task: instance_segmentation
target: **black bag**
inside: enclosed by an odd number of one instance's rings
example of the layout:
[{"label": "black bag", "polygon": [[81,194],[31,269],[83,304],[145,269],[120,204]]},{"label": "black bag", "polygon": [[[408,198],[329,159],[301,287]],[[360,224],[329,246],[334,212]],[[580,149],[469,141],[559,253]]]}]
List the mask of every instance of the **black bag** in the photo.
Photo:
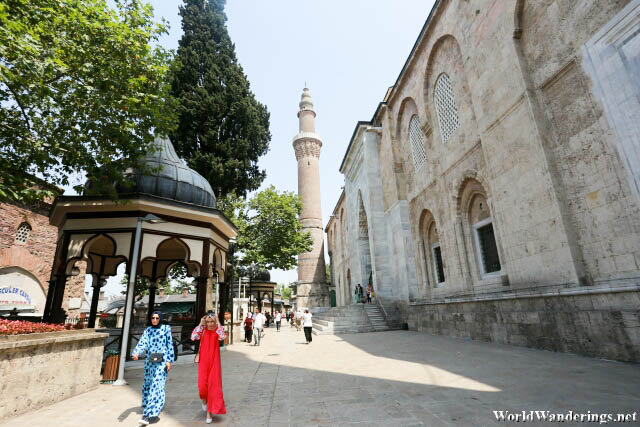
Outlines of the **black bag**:
[{"label": "black bag", "polygon": [[160,352],[155,352],[157,353],[151,353],[149,356],[149,360],[154,363],[158,363],[163,361],[164,353]]}]

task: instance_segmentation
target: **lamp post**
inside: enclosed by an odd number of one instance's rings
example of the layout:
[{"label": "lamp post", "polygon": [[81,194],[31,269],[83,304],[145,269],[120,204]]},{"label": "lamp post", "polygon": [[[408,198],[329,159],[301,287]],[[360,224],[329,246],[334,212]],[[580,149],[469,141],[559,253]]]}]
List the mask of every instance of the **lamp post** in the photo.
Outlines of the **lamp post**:
[{"label": "lamp post", "polygon": [[138,217],[136,227],[130,273],[125,306],[125,315],[122,334],[121,349],[117,380],[112,384],[119,386],[128,384],[124,378],[124,372],[127,348],[130,329],[131,318],[137,271],[142,224],[142,222],[155,223],[162,223],[166,221],[152,214],[148,214],[144,217]]},{"label": "lamp post", "polygon": [[219,285],[218,287],[219,281],[219,275],[217,271],[216,272],[216,280],[215,297],[214,308],[214,312],[219,318],[218,301]]}]

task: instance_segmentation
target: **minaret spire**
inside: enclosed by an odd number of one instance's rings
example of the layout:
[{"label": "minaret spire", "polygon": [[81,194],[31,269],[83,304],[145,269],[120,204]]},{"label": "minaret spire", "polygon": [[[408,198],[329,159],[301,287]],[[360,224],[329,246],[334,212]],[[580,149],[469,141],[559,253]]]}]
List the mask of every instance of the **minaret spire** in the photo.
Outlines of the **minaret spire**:
[{"label": "minaret spire", "polygon": [[315,120],[316,116],[310,92],[305,83],[299,106],[299,111],[297,115],[299,120],[299,132],[293,139],[293,145],[298,165],[298,193],[303,204],[303,210],[300,216],[303,230],[310,232],[313,238],[313,247],[311,251],[298,255],[298,264],[297,307],[315,307],[328,305],[328,293],[326,285],[324,251],[324,236],[322,222],[320,187],[319,160],[322,141],[319,135],[315,131]]}]

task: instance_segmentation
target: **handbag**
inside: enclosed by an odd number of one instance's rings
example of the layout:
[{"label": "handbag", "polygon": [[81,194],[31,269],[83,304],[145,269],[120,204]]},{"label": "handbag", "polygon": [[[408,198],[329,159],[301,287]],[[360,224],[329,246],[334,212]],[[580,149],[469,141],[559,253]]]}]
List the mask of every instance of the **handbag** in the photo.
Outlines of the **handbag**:
[{"label": "handbag", "polygon": [[154,352],[156,353],[151,353],[149,356],[149,360],[153,363],[158,363],[163,361],[164,353],[160,352]]}]

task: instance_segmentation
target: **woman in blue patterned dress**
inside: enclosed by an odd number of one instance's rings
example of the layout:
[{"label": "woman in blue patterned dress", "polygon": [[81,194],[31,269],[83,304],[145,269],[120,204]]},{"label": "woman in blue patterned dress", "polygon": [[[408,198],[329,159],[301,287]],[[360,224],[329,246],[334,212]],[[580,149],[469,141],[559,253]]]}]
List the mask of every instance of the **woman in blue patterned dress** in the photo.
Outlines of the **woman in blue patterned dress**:
[{"label": "woman in blue patterned dress", "polygon": [[[157,417],[161,412],[165,402],[165,385],[168,373],[171,368],[171,363],[175,361],[171,330],[170,325],[161,325],[161,320],[162,316],[161,312],[154,312],[151,319],[152,325],[146,329],[138,343],[132,352],[132,358],[136,361],[141,353],[146,353],[146,357],[144,371],[144,381],[142,389],[142,398],[143,416],[139,423],[141,425],[149,425],[149,419]],[[163,353],[162,360],[158,362],[151,362],[150,355],[154,353]]]}]

